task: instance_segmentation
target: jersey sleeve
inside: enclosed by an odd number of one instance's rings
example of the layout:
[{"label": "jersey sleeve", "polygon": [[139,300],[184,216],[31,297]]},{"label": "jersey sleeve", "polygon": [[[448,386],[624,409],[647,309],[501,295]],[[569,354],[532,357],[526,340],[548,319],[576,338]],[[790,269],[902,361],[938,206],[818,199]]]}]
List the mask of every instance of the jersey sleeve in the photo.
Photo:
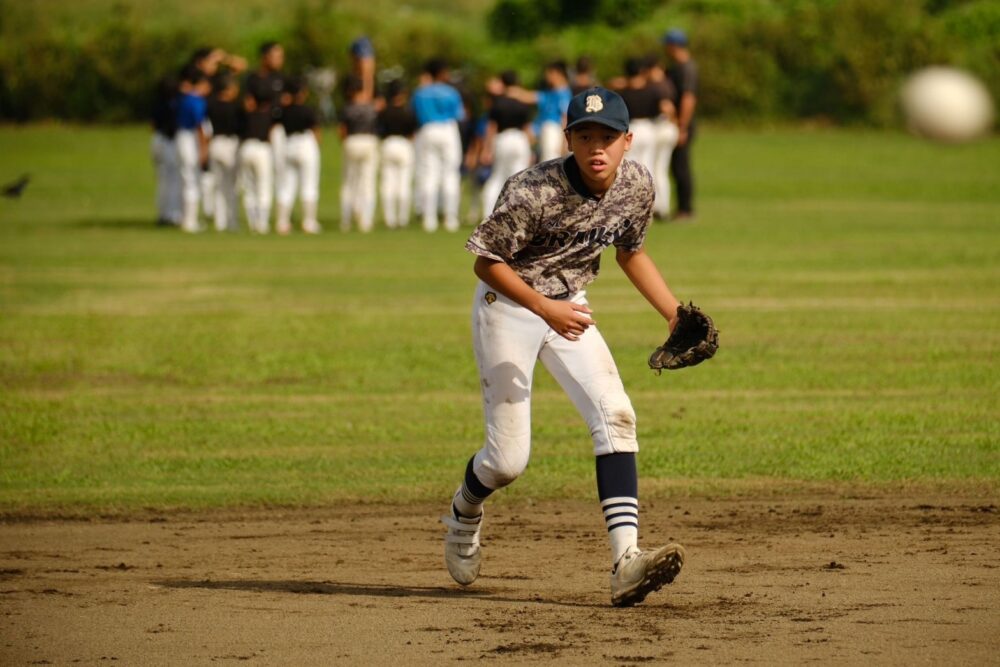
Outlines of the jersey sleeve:
[{"label": "jersey sleeve", "polygon": [[525,196],[523,188],[518,186],[516,179],[509,179],[505,184],[492,214],[480,223],[465,245],[466,249],[476,255],[509,264],[518,252],[527,246],[532,234],[533,221],[535,217],[531,199]]}]

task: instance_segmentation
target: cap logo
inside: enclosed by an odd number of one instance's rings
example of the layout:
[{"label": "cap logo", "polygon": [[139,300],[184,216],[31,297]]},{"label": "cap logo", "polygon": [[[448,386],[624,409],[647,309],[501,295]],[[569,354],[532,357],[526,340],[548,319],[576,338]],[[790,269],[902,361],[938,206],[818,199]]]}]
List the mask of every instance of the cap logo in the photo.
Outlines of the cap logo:
[{"label": "cap logo", "polygon": [[591,95],[586,98],[586,105],[585,110],[589,113],[593,113],[600,112],[604,107],[602,99],[599,95]]}]

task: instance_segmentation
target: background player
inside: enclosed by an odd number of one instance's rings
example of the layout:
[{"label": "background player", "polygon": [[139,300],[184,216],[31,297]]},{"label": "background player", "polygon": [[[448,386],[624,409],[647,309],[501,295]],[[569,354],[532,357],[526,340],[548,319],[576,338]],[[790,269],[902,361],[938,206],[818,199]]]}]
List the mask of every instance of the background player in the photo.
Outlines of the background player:
[{"label": "background player", "polygon": [[671,62],[668,75],[675,88],[674,105],[677,109],[678,141],[671,158],[671,170],[677,190],[677,205],[674,219],[680,220],[691,219],[694,215],[693,203],[694,183],[691,171],[691,148],[696,132],[695,114],[699,84],[699,79],[697,66],[690,53],[687,34],[678,29],[671,29],[664,35],[663,40],[667,54]]},{"label": "background player", "polygon": [[208,99],[207,111],[212,130],[208,149],[209,169],[213,176],[213,194],[205,193],[204,196],[214,196],[213,213],[216,231],[234,231],[238,230],[237,181],[237,159],[239,147],[239,129],[241,112],[239,98],[239,86],[232,76],[226,75],[216,79],[216,92]]},{"label": "background player", "polygon": [[178,80],[173,76],[165,76],[158,82],[152,102],[152,115],[153,135],[151,145],[151,150],[156,176],[157,226],[178,226],[182,221],[182,202],[179,166],[175,138],[177,126],[177,110]]},{"label": "background player", "polygon": [[244,208],[251,233],[268,234],[270,211],[273,199],[274,154],[269,141],[272,125],[271,96],[259,97],[248,95],[244,99],[244,112],[240,126],[239,171],[238,179],[243,195]]},{"label": "background player", "polygon": [[614,244],[619,266],[672,329],[677,319],[677,301],[643,247],[651,216],[654,192],[651,177],[644,167],[623,157],[632,140],[627,110],[620,95],[595,87],[573,98],[568,109],[566,135],[572,154],[565,159],[539,163],[508,180],[492,215],[478,226],[465,247],[477,256],[474,273],[480,278],[473,305],[473,341],[481,383],[486,425],[485,446],[468,461],[463,482],[453,498],[451,511],[446,517],[445,560],[452,578],[468,586],[478,577],[481,559],[479,540],[485,498],[513,481],[526,469],[530,448],[530,394],[535,361],[540,359],[568,394],[589,426],[596,458],[598,491],[611,545],[611,592],[614,606],[629,606],[675,578],[683,562],[684,550],[676,544],[647,552],[638,550],[638,508],[635,415],[610,352],[591,316],[584,289],[596,276],[603,248]]},{"label": "background player", "polygon": [[379,113],[377,119],[378,134],[381,140],[380,178],[382,210],[386,226],[391,229],[408,225],[412,201],[414,169],[414,148],[412,140],[417,128],[417,123],[409,104],[405,89],[401,80],[397,79],[389,83],[385,92],[386,105]]},{"label": "background player", "polygon": [[283,72],[285,53],[282,45],[275,41],[266,41],[258,48],[259,62],[257,70],[248,74],[245,83],[245,92],[248,97],[257,100],[257,109],[267,108],[271,116],[268,141],[272,154],[272,168],[274,172],[270,181],[273,188],[280,182],[284,165],[285,134],[281,119],[281,97],[285,84],[285,77]]},{"label": "background player", "polygon": [[341,231],[350,231],[352,221],[356,221],[360,231],[369,232],[373,229],[376,204],[376,183],[379,153],[377,130],[377,115],[373,104],[366,93],[361,78],[350,74],[345,81],[345,92],[347,103],[342,111],[340,129],[343,159],[341,191]]},{"label": "background player", "polygon": [[458,121],[466,118],[463,101],[458,91],[449,83],[450,75],[447,63],[440,59],[433,59],[425,65],[426,81],[414,91],[411,103],[420,128],[416,138],[420,207],[424,231],[435,232],[439,224],[439,198],[443,204],[444,226],[447,231],[457,231],[460,225],[458,216],[461,194],[461,172],[463,153]]},{"label": "background player", "polygon": [[190,233],[196,233],[202,231],[199,219],[200,181],[203,165],[207,164],[207,141],[203,125],[206,118],[207,108],[206,96],[210,91],[210,84],[202,72],[189,64],[184,70],[181,79],[177,110],[177,131],[175,137],[182,191],[182,213],[181,230]]},{"label": "background player", "polygon": [[532,158],[529,129],[532,111],[530,106],[508,95],[508,90],[518,83],[516,72],[509,70],[502,73],[500,79],[502,86],[500,93],[492,98],[479,162],[484,165],[491,165],[491,172],[483,187],[482,196],[484,218],[492,212],[503,185],[509,177],[527,168],[531,163]]},{"label": "background player", "polygon": [[276,229],[279,234],[291,233],[291,214],[297,189],[302,203],[302,230],[308,234],[318,234],[321,230],[317,217],[320,175],[319,129],[317,115],[314,109],[306,104],[308,89],[303,78],[291,78],[286,83],[283,95],[286,102],[281,117],[287,139],[285,154],[286,164],[281,171],[283,180],[278,184]]}]

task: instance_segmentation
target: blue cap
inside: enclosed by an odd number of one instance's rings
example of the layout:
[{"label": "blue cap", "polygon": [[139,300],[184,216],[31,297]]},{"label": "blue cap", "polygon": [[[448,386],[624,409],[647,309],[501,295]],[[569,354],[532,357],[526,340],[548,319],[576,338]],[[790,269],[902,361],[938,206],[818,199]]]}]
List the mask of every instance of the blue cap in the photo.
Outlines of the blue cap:
[{"label": "blue cap", "polygon": [[591,122],[600,124],[621,132],[627,132],[629,127],[629,113],[626,105],[621,96],[614,92],[598,86],[590,88],[578,94],[571,99],[567,111],[567,122],[566,129],[585,123]]},{"label": "blue cap", "polygon": [[369,58],[375,56],[375,51],[373,45],[368,37],[363,36],[353,41],[350,46],[350,51],[351,55],[360,58]]},{"label": "blue cap", "polygon": [[665,44],[685,47],[688,46],[688,38],[686,33],[682,30],[678,28],[672,28],[664,34],[661,41]]}]

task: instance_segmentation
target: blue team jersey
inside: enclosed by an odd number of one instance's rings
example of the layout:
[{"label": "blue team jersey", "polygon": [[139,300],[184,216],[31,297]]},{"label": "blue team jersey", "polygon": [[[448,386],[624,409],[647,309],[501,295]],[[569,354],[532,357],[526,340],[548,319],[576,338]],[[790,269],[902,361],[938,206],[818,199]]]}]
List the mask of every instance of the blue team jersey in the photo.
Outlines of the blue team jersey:
[{"label": "blue team jersey", "polygon": [[538,114],[535,122],[539,125],[546,122],[562,123],[572,97],[572,93],[569,87],[552,90],[541,90],[537,92],[537,100]]},{"label": "blue team jersey", "polygon": [[418,88],[413,94],[411,102],[412,108],[419,124],[422,125],[435,122],[459,121],[465,118],[464,108],[460,94],[454,87],[444,83],[433,83]]},{"label": "blue team jersey", "polygon": [[207,111],[207,102],[205,98],[197,95],[189,94],[185,93],[180,96],[177,108],[177,121],[178,129],[191,130],[198,129],[205,119]]}]

